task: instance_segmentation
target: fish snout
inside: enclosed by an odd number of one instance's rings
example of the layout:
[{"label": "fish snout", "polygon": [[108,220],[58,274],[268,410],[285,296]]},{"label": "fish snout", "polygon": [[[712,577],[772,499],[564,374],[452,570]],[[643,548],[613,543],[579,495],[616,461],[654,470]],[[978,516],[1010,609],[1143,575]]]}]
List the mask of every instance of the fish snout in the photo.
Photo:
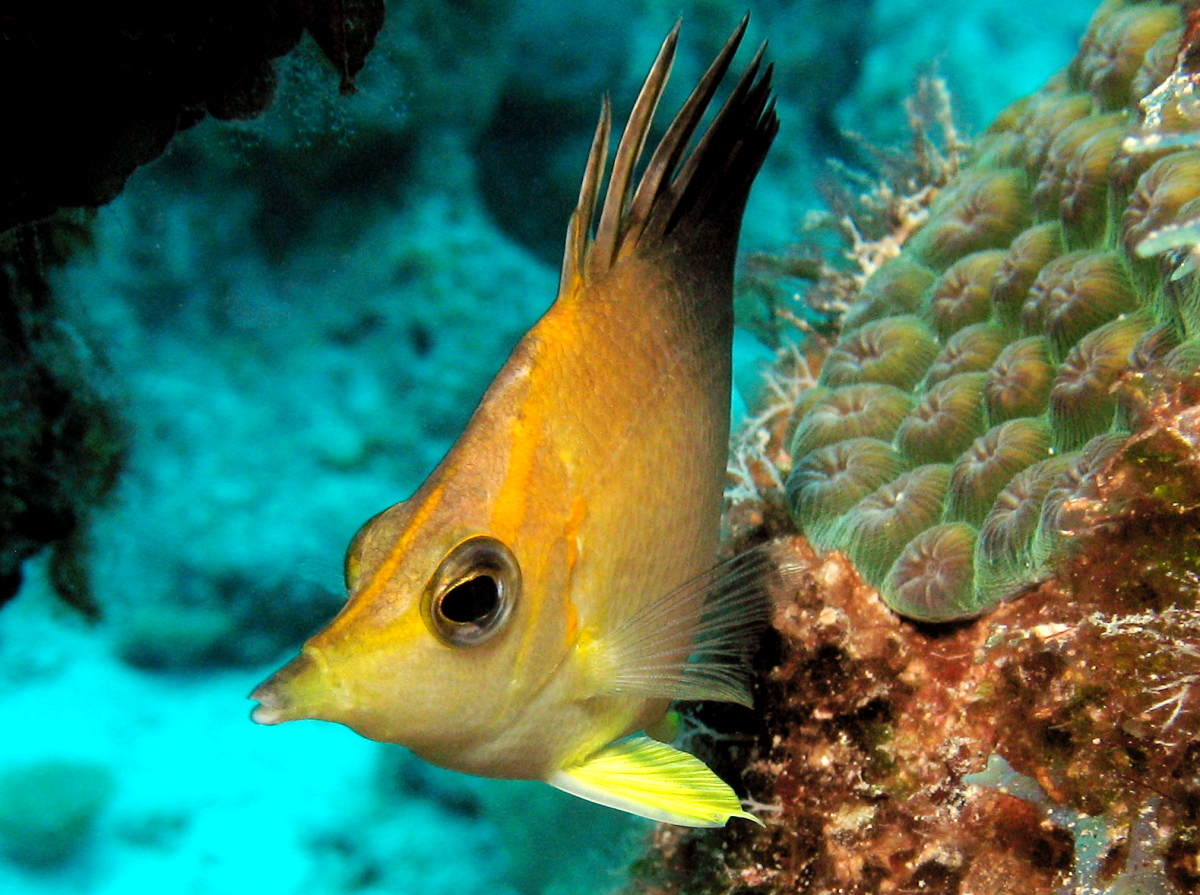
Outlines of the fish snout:
[{"label": "fish snout", "polygon": [[273,725],[295,720],[316,717],[319,704],[324,701],[323,696],[327,690],[323,665],[307,649],[262,683],[248,697],[260,703],[252,710],[251,718],[254,722],[265,725]]}]

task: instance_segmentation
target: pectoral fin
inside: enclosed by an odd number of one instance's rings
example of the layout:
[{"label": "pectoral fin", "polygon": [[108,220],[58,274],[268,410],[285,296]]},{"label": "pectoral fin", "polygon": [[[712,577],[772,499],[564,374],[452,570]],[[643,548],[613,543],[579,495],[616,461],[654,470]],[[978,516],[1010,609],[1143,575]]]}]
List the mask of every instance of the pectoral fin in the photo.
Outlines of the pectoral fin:
[{"label": "pectoral fin", "polygon": [[[772,560],[767,544],[741,555],[649,603],[617,625],[590,647],[597,690],[655,698],[726,701],[752,706],[748,683],[749,661],[769,617],[771,586],[782,572]],[[680,650],[679,643],[690,644],[690,650]]]},{"label": "pectoral fin", "polygon": [[582,763],[556,772],[546,781],[555,787],[582,798],[653,820],[691,827],[721,827],[732,817],[743,817],[761,825],[761,821],[744,810],[732,789],[695,757],[640,734],[614,742]]}]

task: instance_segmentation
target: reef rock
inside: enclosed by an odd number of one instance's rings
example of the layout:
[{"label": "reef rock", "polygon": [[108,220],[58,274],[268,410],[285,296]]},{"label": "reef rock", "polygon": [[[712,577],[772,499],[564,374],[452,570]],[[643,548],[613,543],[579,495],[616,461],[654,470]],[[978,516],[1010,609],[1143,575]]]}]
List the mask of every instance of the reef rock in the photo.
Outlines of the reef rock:
[{"label": "reef rock", "polygon": [[735,444],[728,521],[735,550],[775,536],[798,584],[778,597],[775,637],[758,658],[764,673],[754,712],[705,706],[693,710],[692,745],[741,785],[766,827],[697,833],[663,827],[639,872],[646,892],[939,893],[946,895],[1200,893],[1200,439],[1197,337],[1200,329],[1195,247],[1200,241],[1200,124],[1192,106],[1200,16],[1174,3],[1102,3],[1070,65],[1036,94],[1011,106],[978,140],[916,165],[945,175],[875,194],[885,227],[852,245],[860,267],[851,274],[822,265],[812,304],[843,319],[841,334],[823,346],[818,337],[781,353],[764,406]]}]

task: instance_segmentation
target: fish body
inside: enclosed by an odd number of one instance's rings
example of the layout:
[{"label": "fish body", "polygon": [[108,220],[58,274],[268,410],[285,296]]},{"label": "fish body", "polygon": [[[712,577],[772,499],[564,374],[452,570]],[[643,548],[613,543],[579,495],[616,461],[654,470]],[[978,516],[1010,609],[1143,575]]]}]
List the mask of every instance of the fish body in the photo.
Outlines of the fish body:
[{"label": "fish body", "polygon": [[336,618],[307,642],[300,655],[257,689],[254,719],[267,724],[308,717],[340,722],[372,739],[401,744],[442,767],[490,777],[545,780],[571,792],[652,818],[709,826],[744,813],[730,789],[694,758],[637,733],[656,728],[674,697],[748,701],[743,660],[764,608],[746,568],[715,572],[728,436],[733,266],[745,197],[778,126],[769,99],[769,76],[756,59],[691,155],[684,152],[742,36],[744,21],[672,124],[634,192],[632,174],[670,67],[678,25],[659,54],[621,140],[594,235],[592,228],[608,145],[609,113],[606,101],[569,231],[559,297],[511,354],[455,445],[416,493],[363,525],[346,555],[348,602]]}]

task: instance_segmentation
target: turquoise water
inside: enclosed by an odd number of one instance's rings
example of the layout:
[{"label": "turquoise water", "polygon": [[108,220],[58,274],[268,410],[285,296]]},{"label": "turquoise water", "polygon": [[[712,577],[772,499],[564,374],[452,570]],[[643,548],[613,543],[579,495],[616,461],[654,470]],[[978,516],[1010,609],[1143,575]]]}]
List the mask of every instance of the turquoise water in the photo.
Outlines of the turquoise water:
[{"label": "turquoise water", "polygon": [[[280,63],[281,91],[273,108],[255,122],[202,122],[138,174],[94,222],[95,248],[53,276],[75,338],[95,354],[95,385],[128,423],[132,446],[121,482],[91,527],[91,576],[104,619],[91,626],[52,597],[44,558],[32,560],[19,596],[0,615],[0,816],[0,893],[157,893],[532,893],[613,891],[648,825],[533,784],[483,782],[428,767],[398,748],[370,743],[339,727],[306,721],[268,730],[249,723],[246,694],[338,606],[341,551],[362,520],[409,494],[448,448],[508,350],[554,296],[561,240],[603,91],[611,90],[618,119],[627,111],[658,43],[678,15],[685,19],[681,53],[662,112],[675,109],[743,11],[738,4],[576,3],[560,4],[396,4],[352,98],[338,98],[335,78],[307,42]],[[780,251],[793,242],[828,156],[855,159],[848,129],[880,142],[903,139],[902,101],[918,73],[935,61],[958,99],[961,125],[969,133],[1067,62],[1090,11],[1088,2],[779,1],[753,4],[749,45],[769,38],[784,126],[746,212],[743,249]],[[37,820],[62,839],[21,837]],[[762,351],[740,338],[739,358],[748,366]]]}]

